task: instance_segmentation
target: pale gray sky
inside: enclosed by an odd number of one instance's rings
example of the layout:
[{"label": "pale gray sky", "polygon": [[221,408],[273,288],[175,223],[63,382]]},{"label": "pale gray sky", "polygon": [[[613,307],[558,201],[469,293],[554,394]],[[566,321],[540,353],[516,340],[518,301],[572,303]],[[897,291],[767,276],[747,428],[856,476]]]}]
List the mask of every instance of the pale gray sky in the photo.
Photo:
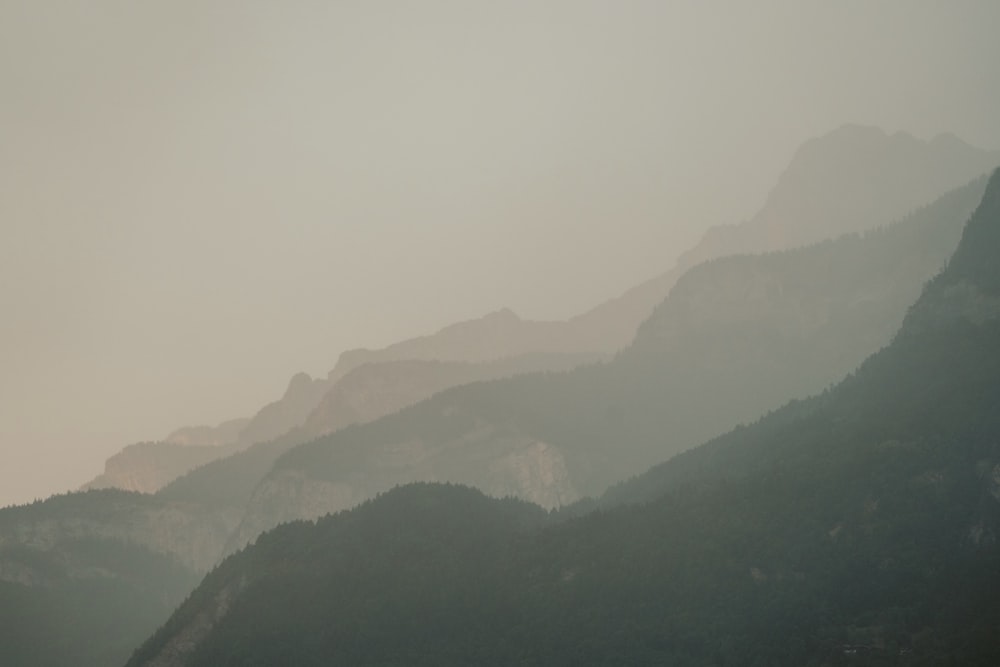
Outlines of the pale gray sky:
[{"label": "pale gray sky", "polygon": [[929,137],[947,130],[976,145],[1000,149],[1000,2],[979,2],[712,2],[533,0],[521,2],[149,1],[0,0],[0,504],[25,501],[81,484],[100,470],[104,457],[132,441],[161,438],[174,427],[247,415],[280,393],[293,371],[325,374],[344,348],[382,345],[507,305],[525,317],[560,318],[577,313],[663,270],[710,225],[748,218],[800,142],[852,121]]}]

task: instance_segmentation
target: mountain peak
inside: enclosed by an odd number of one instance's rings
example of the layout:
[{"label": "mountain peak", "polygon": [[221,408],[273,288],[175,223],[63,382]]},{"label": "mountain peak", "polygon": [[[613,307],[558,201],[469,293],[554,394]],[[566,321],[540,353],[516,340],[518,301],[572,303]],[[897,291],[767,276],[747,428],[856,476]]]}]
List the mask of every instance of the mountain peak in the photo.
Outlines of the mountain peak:
[{"label": "mountain peak", "polygon": [[521,321],[519,317],[513,310],[508,307],[504,307],[500,309],[487,314],[483,319],[485,320],[506,321],[516,322]]},{"label": "mountain peak", "polygon": [[311,376],[304,372],[298,372],[291,379],[284,395],[285,400],[308,392],[313,384],[313,380]]},{"label": "mountain peak", "polygon": [[679,257],[678,266],[686,269],[706,260],[727,255],[765,252],[804,246],[847,233],[861,232],[899,220],[908,213],[929,204],[941,194],[974,180],[1000,163],[1000,152],[973,147],[951,134],[943,134],[930,141],[921,140],[904,131],[890,133],[878,127],[858,124],[847,124],[807,141],[798,148],[761,208],[753,217],[739,224],[709,229],[699,244]]}]

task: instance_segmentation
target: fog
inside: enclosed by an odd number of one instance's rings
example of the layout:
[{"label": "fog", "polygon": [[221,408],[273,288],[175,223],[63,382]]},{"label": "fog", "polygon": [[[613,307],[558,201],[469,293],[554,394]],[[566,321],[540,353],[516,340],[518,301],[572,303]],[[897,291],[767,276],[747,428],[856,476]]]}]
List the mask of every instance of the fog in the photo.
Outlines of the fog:
[{"label": "fog", "polygon": [[977,146],[1000,149],[1000,41],[1000,4],[993,2],[690,3],[658,2],[111,2],[0,2],[0,505],[74,488],[100,471],[104,458],[130,442],[162,438],[176,427],[245,416],[279,395],[294,371],[325,375],[345,348],[379,346],[503,307],[529,318],[556,319],[574,315],[664,270],[712,224],[736,222],[752,215],[798,145],[849,121],[928,138],[946,130]]}]

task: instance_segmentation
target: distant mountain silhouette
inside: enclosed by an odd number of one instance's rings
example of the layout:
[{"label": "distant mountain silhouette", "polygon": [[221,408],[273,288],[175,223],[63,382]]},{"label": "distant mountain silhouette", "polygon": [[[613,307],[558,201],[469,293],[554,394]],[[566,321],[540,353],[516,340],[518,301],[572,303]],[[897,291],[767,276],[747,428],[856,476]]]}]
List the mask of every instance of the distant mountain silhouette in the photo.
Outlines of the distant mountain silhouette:
[{"label": "distant mountain silhouette", "polygon": [[[983,196],[984,177],[887,228],[794,250],[713,260],[690,270],[640,329],[634,344],[609,363],[560,374],[537,374],[455,388],[400,413],[363,426],[343,430],[289,450],[262,481],[255,481],[247,512],[231,548],[238,548],[280,521],[315,517],[354,505],[396,485],[414,481],[447,481],[471,485],[495,496],[515,495],[550,508],[573,502],[740,423],[748,421],[794,397],[815,393],[836,382],[891,339],[924,283],[939,270],[956,247],[962,226]],[[223,485],[207,476],[199,486],[214,490]]]},{"label": "distant mountain silhouette", "polygon": [[[303,446],[313,435],[304,426],[325,401],[311,390],[325,380],[299,379],[285,396],[296,405],[267,411],[281,419],[293,413],[303,422],[283,435],[205,465],[173,482],[154,497],[109,491],[72,494],[0,513],[0,616],[12,621],[0,642],[2,664],[114,664],[126,641],[183,595],[185,581],[211,566],[219,555],[284,517],[311,516],[354,504],[398,483],[414,479],[471,481],[496,494],[522,494],[550,505],[564,505],[638,470],[643,460],[656,461],[794,397],[823,389],[892,335],[911,296],[954,247],[960,227],[985,184],[981,181],[955,193],[892,229],[820,244],[794,252],[719,260],[698,267],[677,285],[677,298],[650,313],[664,299],[650,300],[621,345],[627,345],[639,320],[650,319],[633,346],[611,363],[564,373],[536,374],[455,388],[366,426],[351,426]],[[402,372],[390,392],[368,404],[388,406],[398,399],[413,400],[435,382],[406,384],[417,377]],[[386,370],[361,365],[332,380],[336,384],[355,370],[374,381]],[[343,395],[328,416],[344,415],[354,397]],[[40,619],[49,619],[46,642],[30,636]],[[608,341],[623,327],[585,328]],[[754,309],[730,310],[747,296],[757,299]],[[983,304],[974,293],[969,312]],[[743,380],[720,384],[723,374]],[[639,302],[629,298],[608,309]],[[218,438],[202,432],[197,436],[215,442]],[[733,412],[712,409],[724,402]],[[648,300],[652,282],[641,289]],[[300,407],[317,400],[311,412]],[[121,632],[93,630],[121,627]]]},{"label": "distant mountain silhouette", "polygon": [[349,512],[279,527],[221,565],[132,657],[128,666],[163,665],[194,667],[225,664],[368,665],[650,664],[993,665],[1000,663],[1000,608],[995,595],[1000,579],[1000,267],[1000,170],[996,171],[947,268],[927,285],[890,345],[873,355],[849,379],[813,398],[793,402],[766,417],[683,454],[614,490],[616,508],[549,519],[530,506],[446,485],[418,484],[398,488]]},{"label": "distant mountain silhouette", "polygon": [[[303,373],[295,376],[283,398],[262,408],[233,438],[230,422],[202,435],[202,444],[232,444],[214,452],[219,459],[258,442],[271,441],[303,423],[343,376],[368,363],[408,360],[482,362],[543,353],[581,355],[588,359],[610,354],[629,346],[638,328],[687,270],[704,261],[722,256],[788,249],[889,223],[1000,164],[1000,151],[985,151],[968,145],[950,134],[924,142],[902,132],[890,135],[878,128],[847,125],[806,143],[799,149],[756,215],[742,223],[711,228],[695,247],[681,255],[673,268],[574,318],[559,322],[523,320],[507,308],[477,319],[453,324],[433,334],[403,341],[378,350],[346,350],[325,379],[313,379]],[[115,475],[104,474],[84,488],[111,486],[154,492],[174,477],[205,463],[211,452],[179,451],[167,454],[160,448],[158,455],[173,462],[168,466],[141,458],[139,449],[108,463]],[[555,357],[553,371],[563,362]],[[322,434],[310,427],[311,435]]]}]

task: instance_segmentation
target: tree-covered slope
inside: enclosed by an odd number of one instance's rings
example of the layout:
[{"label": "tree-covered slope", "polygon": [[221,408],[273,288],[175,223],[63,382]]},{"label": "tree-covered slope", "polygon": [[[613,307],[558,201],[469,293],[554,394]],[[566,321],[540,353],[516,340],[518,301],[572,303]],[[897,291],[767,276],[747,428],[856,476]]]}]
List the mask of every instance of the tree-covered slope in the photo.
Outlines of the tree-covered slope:
[{"label": "tree-covered slope", "polygon": [[[204,551],[217,552],[218,544],[205,544],[212,532],[227,529],[214,518],[138,494],[119,491],[92,491],[53,497],[46,501],[0,510],[0,664],[11,667],[60,667],[66,665],[102,667],[123,662],[138,643],[163,621],[205,572]],[[185,541],[176,539],[179,532],[185,535]]]},{"label": "tree-covered slope", "polygon": [[949,267],[927,287],[894,340],[844,382],[815,398],[797,402],[658,467],[617,491],[619,505],[553,524],[513,501],[494,501],[461,489],[426,485],[398,489],[354,511],[279,528],[213,571],[165,627],[136,653],[129,665],[345,664],[718,665],[994,665],[1000,662],[1000,604],[994,595],[1000,584],[1000,268],[1000,171],[995,173]]}]

